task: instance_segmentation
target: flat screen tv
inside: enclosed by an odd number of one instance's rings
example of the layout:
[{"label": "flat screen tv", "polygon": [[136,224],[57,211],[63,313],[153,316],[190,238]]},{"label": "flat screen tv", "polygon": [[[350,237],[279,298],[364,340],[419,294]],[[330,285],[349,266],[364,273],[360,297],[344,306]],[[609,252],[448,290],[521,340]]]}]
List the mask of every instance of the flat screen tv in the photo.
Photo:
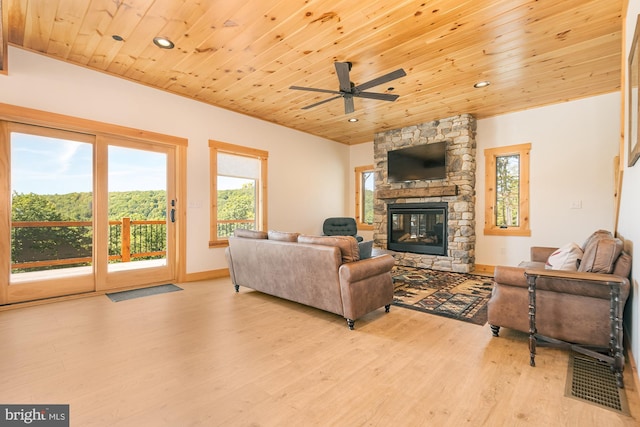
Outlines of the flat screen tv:
[{"label": "flat screen tv", "polygon": [[431,143],[408,147],[395,150],[388,152],[388,182],[402,182],[420,180],[436,180],[446,178],[446,148],[447,142],[443,142]]}]

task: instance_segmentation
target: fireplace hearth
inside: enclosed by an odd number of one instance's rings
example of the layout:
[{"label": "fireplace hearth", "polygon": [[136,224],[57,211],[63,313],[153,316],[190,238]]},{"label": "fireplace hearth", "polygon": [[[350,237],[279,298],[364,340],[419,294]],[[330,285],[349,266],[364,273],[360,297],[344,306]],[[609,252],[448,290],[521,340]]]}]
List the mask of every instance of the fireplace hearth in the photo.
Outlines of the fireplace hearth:
[{"label": "fireplace hearth", "polygon": [[396,251],[445,256],[447,252],[447,203],[402,203],[388,205],[388,249]]}]

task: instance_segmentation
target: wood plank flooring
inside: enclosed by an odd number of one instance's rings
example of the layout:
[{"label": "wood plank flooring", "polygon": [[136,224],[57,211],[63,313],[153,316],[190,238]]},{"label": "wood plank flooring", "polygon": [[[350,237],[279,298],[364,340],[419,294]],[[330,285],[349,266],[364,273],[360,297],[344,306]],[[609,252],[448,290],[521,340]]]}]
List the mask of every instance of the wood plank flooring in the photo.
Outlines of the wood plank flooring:
[{"label": "wood plank flooring", "polygon": [[564,396],[569,353],[561,349],[539,348],[535,369],[528,365],[527,336],[506,330],[493,339],[488,328],[396,307],[386,314],[382,308],[357,321],[355,331],[350,331],[342,317],[245,289],[236,295],[228,278],[183,284],[183,291],[113,303],[104,295],[0,312],[0,404],[70,404],[71,426],[553,426],[636,426],[640,416],[640,402],[631,368],[625,370],[626,390],[632,418]]}]

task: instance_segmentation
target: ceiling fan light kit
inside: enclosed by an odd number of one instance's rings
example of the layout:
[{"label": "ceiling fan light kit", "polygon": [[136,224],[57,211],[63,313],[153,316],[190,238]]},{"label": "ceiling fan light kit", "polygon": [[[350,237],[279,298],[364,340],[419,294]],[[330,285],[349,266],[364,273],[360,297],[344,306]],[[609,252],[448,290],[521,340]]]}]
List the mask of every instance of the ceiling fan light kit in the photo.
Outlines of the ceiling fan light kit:
[{"label": "ceiling fan light kit", "polygon": [[395,101],[400,95],[393,94],[370,92],[366,92],[367,89],[377,86],[402,77],[406,76],[406,72],[402,68],[364,83],[357,86],[351,82],[349,73],[352,67],[352,62],[336,62],[334,63],[339,82],[339,90],[333,90],[296,86],[291,86],[290,89],[325,93],[336,95],[335,96],[313,104],[301,108],[304,110],[309,109],[340,98],[344,99],[345,114],[352,114],[355,110],[353,98],[356,97],[386,101]]}]

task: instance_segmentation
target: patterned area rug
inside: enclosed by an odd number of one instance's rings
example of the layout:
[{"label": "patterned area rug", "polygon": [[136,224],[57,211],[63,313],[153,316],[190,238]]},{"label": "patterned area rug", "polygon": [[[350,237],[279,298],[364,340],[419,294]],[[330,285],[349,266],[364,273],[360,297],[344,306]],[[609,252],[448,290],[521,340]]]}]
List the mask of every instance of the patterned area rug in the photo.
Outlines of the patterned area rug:
[{"label": "patterned area rug", "polygon": [[492,278],[488,276],[440,271],[402,266],[395,266],[392,272],[392,276],[394,284],[394,305],[460,320],[483,326],[487,321],[487,303],[490,297],[492,288]]}]

